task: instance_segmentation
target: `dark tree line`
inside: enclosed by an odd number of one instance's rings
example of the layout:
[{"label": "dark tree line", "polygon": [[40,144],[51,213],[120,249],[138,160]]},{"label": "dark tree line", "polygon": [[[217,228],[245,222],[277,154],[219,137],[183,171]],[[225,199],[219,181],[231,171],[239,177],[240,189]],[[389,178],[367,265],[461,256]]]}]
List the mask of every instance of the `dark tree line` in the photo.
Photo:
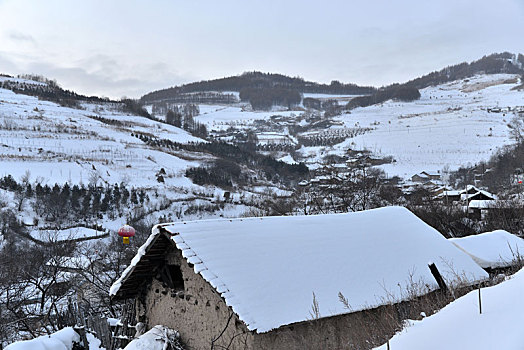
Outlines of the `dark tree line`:
[{"label": "dark tree line", "polygon": [[129,99],[122,99],[121,102],[123,105],[123,111],[127,112],[134,115],[138,115],[146,118],[153,119],[149,112],[144,108],[143,109],[143,104],[138,101],[139,100]]},{"label": "dark tree line", "polygon": [[390,99],[396,99],[408,102],[420,98],[420,94],[418,90],[428,87],[470,77],[480,73],[489,74],[509,73],[512,74],[523,74],[524,70],[511,62],[516,57],[520,62],[522,55],[517,56],[507,52],[485,56],[479,60],[468,63],[464,62],[459,64],[447,67],[439,71],[433,72],[402,84],[395,84],[382,88],[375,92],[367,96],[360,96],[351,100],[345,108],[351,109],[357,107],[363,107],[384,102]]},{"label": "dark tree line", "polygon": [[256,152],[256,148],[251,142],[240,143],[235,145],[224,142],[216,141],[204,143],[192,143],[184,144],[165,139],[158,139],[150,136],[138,134],[133,135],[137,137],[149,145],[159,147],[165,147],[174,150],[184,150],[194,152],[203,152],[238,164],[243,165],[255,170],[261,171],[268,180],[285,183],[289,183],[299,181],[310,173],[306,165],[302,163],[296,164],[289,164],[275,159],[269,156],[260,154]]},{"label": "dark tree line", "polygon": [[190,168],[186,170],[186,177],[190,178],[195,184],[202,185],[213,185],[224,188],[231,188],[234,182],[238,184],[241,180],[242,173],[240,167],[235,163],[228,160],[220,159],[213,162],[212,166],[206,167],[203,166]]},{"label": "dark tree line", "polygon": [[99,218],[104,214],[112,216],[126,212],[131,207],[141,205],[148,199],[144,190],[138,190],[134,188],[128,189],[124,184],[103,187],[76,185],[71,186],[67,183],[62,185],[56,184],[52,187],[47,185],[24,183],[17,183],[10,174],[0,179],[0,188],[11,191],[15,193],[15,200],[19,210],[23,209],[22,205],[26,200],[31,200],[36,214],[47,221],[59,226],[67,222],[85,222]]},{"label": "dark tree line", "polygon": [[163,100],[156,100],[153,102],[153,112],[156,114],[164,114],[169,107],[169,104],[183,104],[187,103],[202,104],[231,104],[238,103],[239,101],[235,94],[228,93],[204,91],[202,92],[180,93],[169,97]]},{"label": "dark tree line", "polygon": [[351,109],[357,107],[364,107],[384,102],[388,100],[393,99],[405,102],[410,102],[419,99],[421,95],[417,88],[403,85],[393,85],[381,89],[374,93],[370,95],[362,96],[357,97],[348,102],[346,106],[347,109]]},{"label": "dark tree line", "polygon": [[303,99],[303,104],[305,108],[315,109],[317,110],[321,110],[322,106],[322,102],[319,99],[307,97]]},{"label": "dark tree line", "polygon": [[192,83],[160,90],[149,93],[143,96],[141,100],[145,102],[168,100],[185,93],[208,91],[240,91],[247,88],[266,88],[277,87],[287,89],[295,90],[301,93],[320,93],[343,94],[369,94],[376,90],[372,87],[362,87],[355,84],[344,84],[334,80],[331,84],[321,84],[305,80],[299,77],[289,77],[285,75],[255,72],[247,72],[237,76],[223,78]]},{"label": "dark tree line", "polygon": [[[31,96],[35,96],[41,99],[57,103],[61,106],[79,108],[79,101],[95,102],[99,103],[112,102],[108,99],[106,99],[95,96],[86,96],[78,94],[70,90],[63,89],[53,80],[49,80],[39,76],[20,76],[23,78],[37,81],[45,83],[46,85],[9,81],[5,81],[0,85],[2,88],[11,90],[16,93],[23,94]],[[37,77],[41,77],[38,80]]]},{"label": "dark tree line", "polygon": [[[403,85],[420,89],[460,79],[467,78],[479,73],[490,74],[506,73],[515,74],[523,74],[524,70],[513,64],[511,61],[514,57],[514,55],[505,51],[504,53],[497,53],[486,56],[476,61],[469,63],[464,62],[459,64],[447,67],[441,70],[423,76],[407,82]],[[522,62],[524,61],[523,57],[520,53],[518,56],[518,60]]]},{"label": "dark tree line", "polygon": [[268,110],[277,105],[280,106],[285,106],[290,108],[299,104],[301,100],[301,96],[298,91],[277,87],[269,87],[267,88],[245,88],[240,91],[240,99],[243,101],[248,101],[254,110]]}]

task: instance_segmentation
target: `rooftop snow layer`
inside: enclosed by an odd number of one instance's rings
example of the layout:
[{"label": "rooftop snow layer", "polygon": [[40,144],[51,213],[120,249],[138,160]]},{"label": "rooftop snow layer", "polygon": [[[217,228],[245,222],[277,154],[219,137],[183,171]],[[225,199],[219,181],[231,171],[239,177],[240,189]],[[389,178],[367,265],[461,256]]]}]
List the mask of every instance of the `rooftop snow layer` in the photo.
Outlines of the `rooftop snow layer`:
[{"label": "rooftop snow layer", "polygon": [[498,230],[460,238],[453,238],[449,240],[472,257],[478,264],[484,268],[497,268],[510,266],[515,260],[519,258],[519,255],[524,254],[524,240],[504,230]]},{"label": "rooftop snow layer", "polygon": [[[284,325],[309,319],[314,293],[323,317],[359,310],[406,298],[410,280],[427,285],[431,290],[439,288],[428,267],[428,262],[434,262],[447,282],[451,284],[456,274],[463,275],[470,283],[487,278],[487,274],[467,255],[405,208],[397,207],[387,207],[362,212],[312,216],[272,217],[225,220],[210,220],[162,225],[170,232],[176,234],[172,238],[186,259],[194,265],[195,273],[200,273],[220,294],[252,331],[265,332]],[[115,295],[140,258],[148,250],[144,245],[129,267],[111,289],[111,295]],[[352,310],[345,309],[338,296],[341,291],[351,304]],[[159,233],[159,228],[155,227],[149,241]]]}]

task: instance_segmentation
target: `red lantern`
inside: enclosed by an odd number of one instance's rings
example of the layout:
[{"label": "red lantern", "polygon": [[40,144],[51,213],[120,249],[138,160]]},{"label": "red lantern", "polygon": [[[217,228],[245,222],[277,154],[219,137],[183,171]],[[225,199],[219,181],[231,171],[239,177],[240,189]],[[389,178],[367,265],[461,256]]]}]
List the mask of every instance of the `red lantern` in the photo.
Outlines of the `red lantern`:
[{"label": "red lantern", "polygon": [[123,244],[129,244],[129,237],[133,237],[135,234],[135,229],[127,224],[123,226],[118,230],[118,235],[122,237],[123,237]]}]

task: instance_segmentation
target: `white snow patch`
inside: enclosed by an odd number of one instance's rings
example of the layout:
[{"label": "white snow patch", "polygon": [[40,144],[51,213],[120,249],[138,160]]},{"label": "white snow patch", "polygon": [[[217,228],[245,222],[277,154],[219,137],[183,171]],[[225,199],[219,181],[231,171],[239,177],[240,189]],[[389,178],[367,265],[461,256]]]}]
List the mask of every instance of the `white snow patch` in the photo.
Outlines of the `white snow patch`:
[{"label": "white snow patch", "polygon": [[162,350],[167,349],[166,343],[166,339],[170,339],[179,338],[179,334],[175,331],[164,326],[156,325],[150,330],[142,335],[138,338],[130,342],[123,350]]},{"label": "white snow patch", "polygon": [[295,161],[291,155],[287,155],[285,156],[278,159],[278,160],[289,164],[297,164],[299,163]]},{"label": "white snow patch", "polygon": [[4,350],[71,350],[74,342],[80,342],[80,337],[71,327],[67,327],[56,332],[50,335],[42,336],[36,338],[31,340],[25,341],[21,341],[13,343],[7,346]]},{"label": "white snow patch", "polygon": [[497,268],[511,266],[517,260],[523,258],[524,250],[524,240],[504,230],[498,230],[460,238],[452,238],[449,240],[472,257],[478,264],[484,268]]}]

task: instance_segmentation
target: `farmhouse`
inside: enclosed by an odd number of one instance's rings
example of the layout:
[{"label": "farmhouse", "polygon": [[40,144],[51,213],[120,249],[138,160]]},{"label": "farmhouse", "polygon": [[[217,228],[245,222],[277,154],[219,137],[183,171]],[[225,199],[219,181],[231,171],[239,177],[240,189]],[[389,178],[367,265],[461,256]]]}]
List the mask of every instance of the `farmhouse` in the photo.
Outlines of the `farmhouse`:
[{"label": "farmhouse", "polygon": [[467,202],[476,200],[487,201],[493,201],[497,199],[496,195],[480,189],[472,185],[467,185],[465,190],[449,190],[443,191],[436,197],[445,200],[449,202],[455,202],[460,201]]},{"label": "farmhouse", "polygon": [[469,256],[405,208],[388,207],[360,212],[326,215],[209,220],[155,225],[151,235],[119,279],[110,289],[112,299],[135,299],[138,320],[151,327],[160,324],[178,330],[190,349],[331,349],[366,348],[384,341],[400,328],[403,318],[418,316],[421,311],[432,312],[434,306],[422,311],[415,302],[421,296],[439,298],[439,289],[459,283],[454,277],[461,276],[462,285],[473,285],[487,278],[488,274]]},{"label": "farmhouse", "polygon": [[411,178],[411,181],[414,182],[420,183],[424,183],[431,180],[440,180],[441,177],[439,173],[432,172],[428,171],[422,171],[421,173],[413,175]]}]

